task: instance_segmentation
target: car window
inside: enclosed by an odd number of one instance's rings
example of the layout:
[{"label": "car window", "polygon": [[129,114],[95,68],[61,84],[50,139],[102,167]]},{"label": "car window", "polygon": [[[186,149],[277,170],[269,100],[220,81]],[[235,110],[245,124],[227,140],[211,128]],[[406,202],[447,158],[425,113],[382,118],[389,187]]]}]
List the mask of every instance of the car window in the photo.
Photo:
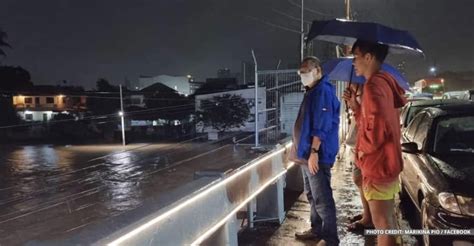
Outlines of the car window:
[{"label": "car window", "polygon": [[405,126],[404,123],[404,119],[406,118],[406,114],[408,107],[409,106],[406,106],[402,107],[402,108],[400,112],[400,123],[403,127]]},{"label": "car window", "polygon": [[435,153],[440,154],[453,154],[457,155],[464,154],[474,154],[474,116],[463,116],[461,117],[447,117],[439,121],[436,126],[436,130],[434,140],[434,144],[433,149]]},{"label": "car window", "polygon": [[416,132],[413,138],[413,142],[414,142],[418,145],[418,149],[422,149],[424,144],[430,127],[432,122],[431,120],[426,113],[420,115],[420,119],[419,124],[417,128]]},{"label": "car window", "polygon": [[419,114],[421,115],[417,115],[410,124],[409,124],[405,133],[405,137],[410,141],[413,141],[413,139],[419,124],[420,124],[420,122],[424,116],[423,114]]},{"label": "car window", "polygon": [[405,126],[408,126],[413,119],[420,110],[424,108],[424,106],[413,106],[408,109],[408,110],[405,122]]}]

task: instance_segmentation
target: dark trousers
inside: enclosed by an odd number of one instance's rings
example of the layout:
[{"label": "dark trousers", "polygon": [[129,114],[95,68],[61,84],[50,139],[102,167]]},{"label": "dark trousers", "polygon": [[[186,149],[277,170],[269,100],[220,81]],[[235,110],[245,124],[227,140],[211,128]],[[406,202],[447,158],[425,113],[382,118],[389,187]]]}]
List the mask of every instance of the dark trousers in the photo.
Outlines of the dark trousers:
[{"label": "dark trousers", "polygon": [[307,165],[301,165],[304,181],[305,192],[311,208],[311,225],[313,232],[326,241],[327,245],[338,245],[339,241],[337,233],[336,210],[330,182],[331,180],[331,169],[329,165],[319,164],[319,171],[314,175],[311,174]]}]

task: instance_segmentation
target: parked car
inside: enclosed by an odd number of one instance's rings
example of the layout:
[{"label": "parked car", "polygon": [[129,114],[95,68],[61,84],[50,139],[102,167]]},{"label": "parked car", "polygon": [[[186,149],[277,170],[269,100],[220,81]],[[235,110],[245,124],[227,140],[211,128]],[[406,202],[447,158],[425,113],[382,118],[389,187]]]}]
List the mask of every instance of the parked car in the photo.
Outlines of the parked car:
[{"label": "parked car", "polygon": [[[400,176],[402,187],[402,196],[412,201],[418,212],[422,229],[469,229],[474,228],[474,103],[467,103],[461,104],[441,105],[435,108],[427,108],[420,111],[402,134],[402,144],[404,168]],[[456,241],[462,241],[474,244],[474,236],[435,236],[423,235],[424,245],[451,245]]]},{"label": "parked car", "polygon": [[411,100],[425,100],[429,99],[427,100],[433,99],[433,94],[429,93],[416,93],[412,94],[409,94],[408,99]]},{"label": "parked car", "polygon": [[464,92],[460,98],[460,99],[465,100],[472,100],[470,101],[474,100],[474,89],[470,89],[472,90],[468,90],[464,91]]},{"label": "parked car", "polygon": [[466,92],[464,91],[452,91],[448,92],[445,92],[442,97],[442,99],[460,99],[463,95]]},{"label": "parked car", "polygon": [[410,101],[401,109],[400,114],[400,122],[402,130],[406,128],[416,114],[421,110],[428,107],[435,107],[441,105],[450,104],[461,103],[465,103],[465,101],[454,99],[449,99],[445,100],[441,99],[437,99],[435,100],[426,100]]}]

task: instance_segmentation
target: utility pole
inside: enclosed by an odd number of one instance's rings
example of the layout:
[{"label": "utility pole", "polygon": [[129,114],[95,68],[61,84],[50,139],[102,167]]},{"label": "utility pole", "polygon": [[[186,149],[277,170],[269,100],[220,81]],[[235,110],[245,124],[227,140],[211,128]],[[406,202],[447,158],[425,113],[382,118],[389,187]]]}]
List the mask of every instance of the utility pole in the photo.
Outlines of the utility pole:
[{"label": "utility pole", "polygon": [[255,148],[258,148],[259,146],[259,133],[258,120],[259,116],[258,99],[258,69],[256,57],[254,51],[255,50],[252,50],[252,54],[254,62],[255,68],[255,100],[254,104],[255,112]]},{"label": "utility pole", "polygon": [[304,0],[301,0],[301,33],[300,40],[301,38],[300,47],[300,60],[302,61],[304,58]]},{"label": "utility pole", "polygon": [[127,145],[126,144],[125,133],[124,116],[123,99],[122,86],[121,84],[119,85],[120,91],[120,98],[121,112],[120,110],[119,115],[121,118],[122,142],[123,146]]},{"label": "utility pole", "polygon": [[[350,0],[345,0],[346,10],[346,18],[347,20],[351,20],[351,11]],[[349,56],[351,52],[351,49],[352,47],[348,45],[346,45],[345,56]]]},{"label": "utility pole", "polygon": [[346,19],[349,20],[351,19],[350,14],[350,0],[345,0],[346,8]]}]

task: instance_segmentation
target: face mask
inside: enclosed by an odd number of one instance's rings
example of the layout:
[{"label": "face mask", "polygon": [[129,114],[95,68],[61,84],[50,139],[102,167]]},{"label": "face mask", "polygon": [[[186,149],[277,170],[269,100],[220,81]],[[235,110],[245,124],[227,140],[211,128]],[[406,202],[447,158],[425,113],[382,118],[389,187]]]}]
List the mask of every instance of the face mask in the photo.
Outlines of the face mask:
[{"label": "face mask", "polygon": [[314,80],[313,75],[310,71],[310,73],[300,74],[302,84],[305,86],[309,86]]},{"label": "face mask", "polygon": [[301,74],[300,75],[302,83],[304,86],[308,86],[312,84],[314,81],[318,81],[322,76],[319,72],[315,77],[312,72],[312,71],[307,73]]}]

